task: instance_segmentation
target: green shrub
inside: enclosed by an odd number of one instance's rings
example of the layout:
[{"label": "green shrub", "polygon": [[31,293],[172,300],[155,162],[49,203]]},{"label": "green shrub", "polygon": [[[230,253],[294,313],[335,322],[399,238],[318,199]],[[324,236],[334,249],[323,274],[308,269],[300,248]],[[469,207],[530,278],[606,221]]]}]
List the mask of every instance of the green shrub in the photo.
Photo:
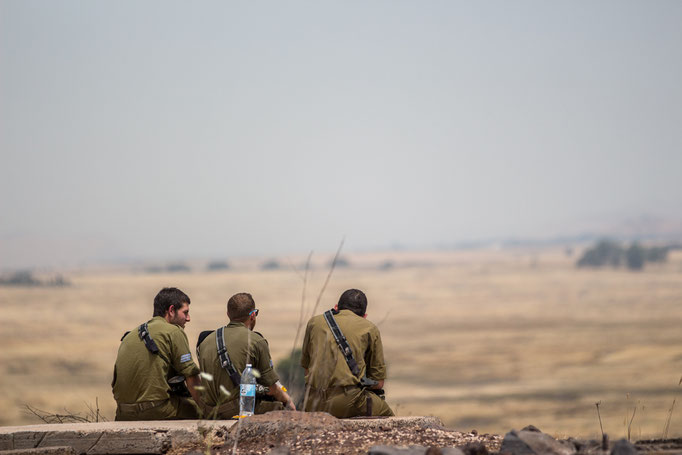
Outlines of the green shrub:
[{"label": "green shrub", "polygon": [[276,371],[283,385],[287,388],[288,392],[298,409],[302,408],[305,392],[305,383],[304,370],[301,366],[301,349],[296,349],[287,357],[279,361],[276,366]]}]

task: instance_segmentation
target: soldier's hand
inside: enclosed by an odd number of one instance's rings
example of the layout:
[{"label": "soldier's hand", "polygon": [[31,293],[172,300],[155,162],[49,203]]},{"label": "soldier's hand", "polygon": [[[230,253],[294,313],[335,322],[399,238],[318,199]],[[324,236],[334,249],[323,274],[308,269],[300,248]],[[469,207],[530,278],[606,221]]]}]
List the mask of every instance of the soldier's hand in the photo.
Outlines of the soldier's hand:
[{"label": "soldier's hand", "polygon": [[285,410],[287,410],[296,411],[296,407],[294,403],[290,398],[287,403],[285,405]]}]

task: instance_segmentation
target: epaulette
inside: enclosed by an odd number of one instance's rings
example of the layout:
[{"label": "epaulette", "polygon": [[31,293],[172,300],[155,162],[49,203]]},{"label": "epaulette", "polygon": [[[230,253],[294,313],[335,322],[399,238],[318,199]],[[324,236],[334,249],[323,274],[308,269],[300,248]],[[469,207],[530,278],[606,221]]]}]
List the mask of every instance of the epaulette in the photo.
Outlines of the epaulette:
[{"label": "epaulette", "polygon": [[260,332],[254,331],[252,332],[256,334],[257,334],[265,341],[268,346],[269,346],[269,344],[267,340]]},{"label": "epaulette", "polygon": [[123,335],[120,340],[122,342],[125,337],[130,333],[130,331],[126,331]]}]

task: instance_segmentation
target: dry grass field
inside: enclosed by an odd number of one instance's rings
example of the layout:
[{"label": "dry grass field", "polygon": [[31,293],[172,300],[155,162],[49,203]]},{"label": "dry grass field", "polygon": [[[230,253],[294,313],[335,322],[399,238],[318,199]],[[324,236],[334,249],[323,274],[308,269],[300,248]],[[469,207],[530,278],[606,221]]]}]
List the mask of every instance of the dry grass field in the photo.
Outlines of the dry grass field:
[{"label": "dry grass field", "polygon": [[[346,256],[355,267],[336,269],[317,312],[332,307],[343,290],[352,286],[365,290],[370,300],[369,319],[380,325],[388,364],[387,397],[394,410],[403,415],[437,415],[453,429],[501,433],[530,424],[559,436],[595,437],[600,433],[595,404],[599,401],[605,431],[615,438],[627,435],[626,420],[637,408],[631,427],[632,438],[661,437],[674,398],[679,398],[670,423],[670,436],[682,436],[682,386],[677,385],[682,375],[682,255],[672,253],[668,263],[637,273],[624,270],[577,270],[562,250],[360,254]],[[163,286],[178,286],[191,296],[191,320],[186,329],[192,346],[201,330],[214,328],[224,322],[227,297],[238,291],[252,292],[260,310],[257,329],[268,338],[275,361],[291,351],[301,306],[302,278],[291,269],[259,271],[255,261],[242,261],[233,270],[215,273],[147,274],[130,271],[90,271],[67,274],[73,285],[65,288],[0,288],[3,322],[0,336],[1,426],[38,422],[25,409],[26,403],[46,411],[84,413],[98,401],[105,418],[113,418],[114,403],[110,388],[112,368],[120,336],[151,316],[153,295]],[[322,257],[311,272],[306,298],[309,312],[328,272]],[[397,265],[385,271],[376,267],[389,258]]]}]

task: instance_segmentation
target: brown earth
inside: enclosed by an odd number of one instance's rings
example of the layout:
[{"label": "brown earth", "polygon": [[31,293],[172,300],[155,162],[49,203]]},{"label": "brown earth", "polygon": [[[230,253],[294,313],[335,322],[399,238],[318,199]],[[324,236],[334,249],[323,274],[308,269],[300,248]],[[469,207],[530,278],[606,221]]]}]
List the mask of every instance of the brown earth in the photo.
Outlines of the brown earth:
[{"label": "brown earth", "polygon": [[499,435],[463,433],[446,429],[438,418],[430,417],[415,417],[396,419],[380,418],[339,420],[326,413],[311,413],[279,411],[257,416],[253,416],[239,422],[230,428],[213,428],[211,434],[204,435],[208,443],[181,445],[174,447],[167,455],[180,455],[195,452],[206,452],[207,446],[215,454],[232,452],[236,441],[237,453],[266,454],[279,447],[287,447],[291,454],[366,454],[372,446],[380,445],[401,446],[418,445],[428,447],[459,447],[474,443],[484,444],[489,451],[499,450],[501,439]]}]

